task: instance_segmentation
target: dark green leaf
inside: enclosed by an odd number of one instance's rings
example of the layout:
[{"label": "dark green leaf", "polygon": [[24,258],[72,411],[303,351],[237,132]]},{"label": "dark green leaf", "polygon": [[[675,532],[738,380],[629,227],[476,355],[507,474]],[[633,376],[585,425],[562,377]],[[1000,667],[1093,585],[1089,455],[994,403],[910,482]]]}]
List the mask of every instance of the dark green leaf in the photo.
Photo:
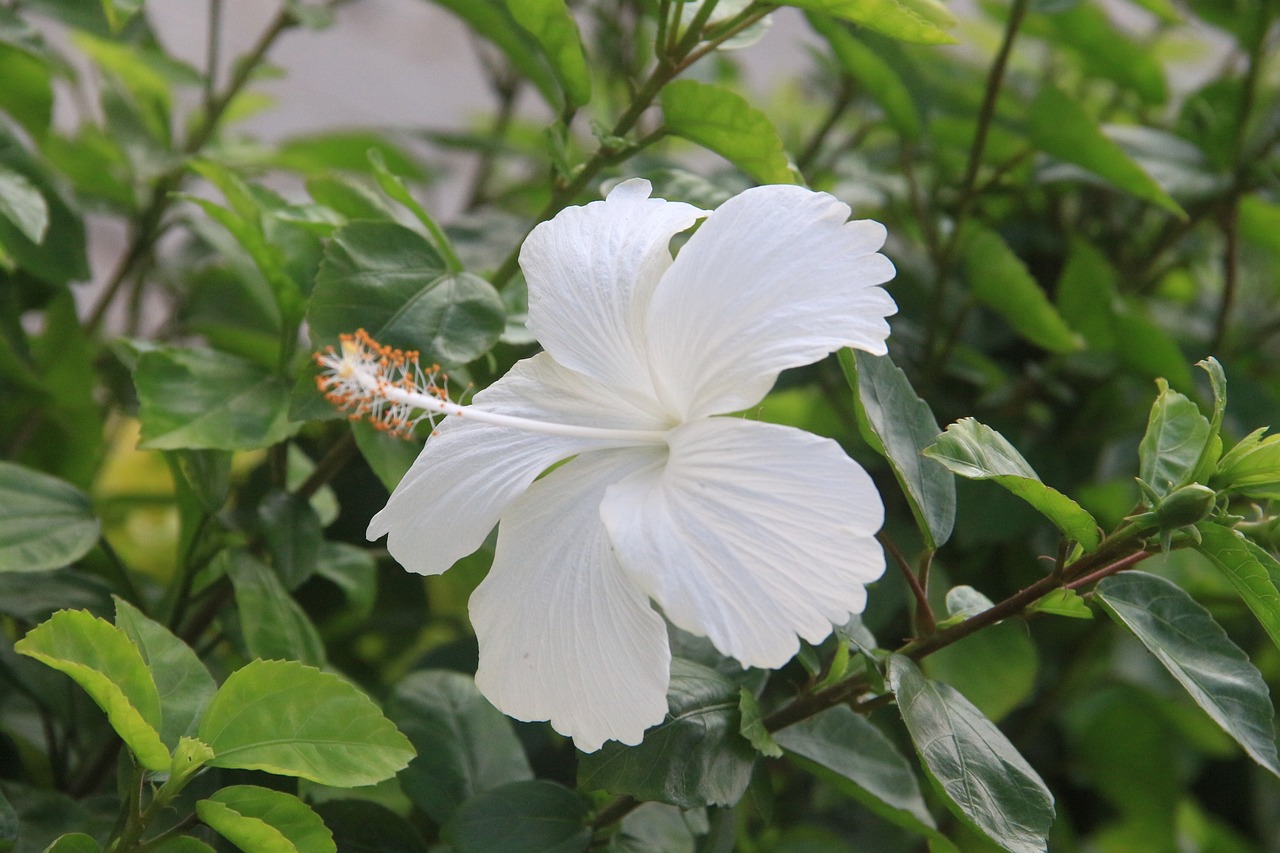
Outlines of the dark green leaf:
[{"label": "dark green leaf", "polygon": [[988,720],[999,721],[1024,702],[1034,690],[1038,668],[1038,654],[1024,623],[1018,619],[993,625],[962,639],[931,654],[924,664],[925,671],[930,677],[946,682],[967,698]]},{"label": "dark green leaf", "polygon": [[8,853],[14,846],[19,836],[20,830],[18,817],[14,809],[2,791],[0,791],[0,853]]},{"label": "dark green leaf", "polygon": [[367,422],[353,422],[351,426],[353,435],[363,457],[388,492],[392,492],[410,468],[423,448],[419,442],[382,432]]},{"label": "dark green leaf", "polygon": [[225,504],[230,492],[231,456],[229,452],[209,450],[180,450],[167,453],[171,468],[197,501],[203,510],[211,514],[218,512]]},{"label": "dark green leaf", "polygon": [[96,615],[105,615],[112,611],[111,586],[93,574],[72,569],[59,569],[44,572],[37,583],[31,583],[32,579],[20,573],[0,573],[0,612],[26,623],[35,624],[44,621],[54,612],[60,609],[77,609],[88,610]]},{"label": "dark green leaf", "polygon": [[267,497],[259,507],[259,518],[276,573],[287,589],[295,589],[308,579],[315,571],[317,555],[322,539],[320,519],[308,500],[292,493],[278,492]]},{"label": "dark green leaf", "polygon": [[346,799],[325,801],[317,804],[314,809],[330,830],[340,853],[428,853],[427,845],[418,830],[403,817],[380,804],[366,800]]},{"label": "dark green leaf", "polygon": [[243,551],[227,552],[220,556],[219,561],[233,584],[241,631],[250,657],[265,659],[291,659],[320,668],[325,662],[324,645],[316,629],[307,615],[270,568]]},{"label": "dark green leaf", "polygon": [[59,837],[45,848],[45,853],[99,853],[102,848],[94,838],[84,833],[69,833]]},{"label": "dark green leaf", "polygon": [[79,560],[93,548],[99,537],[99,522],[93,515],[88,497],[68,483],[16,464],[0,461],[0,572],[42,571],[62,567]]},{"label": "dark green leaf", "polygon": [[1147,428],[1139,446],[1140,477],[1161,498],[1191,480],[1210,436],[1210,423],[1200,412],[1195,403],[1185,396],[1170,389],[1164,379],[1158,379],[1159,394],[1150,412]]},{"label": "dark green leaf", "polygon": [[1131,571],[1104,579],[1097,587],[1097,598],[1113,617],[1129,629],[1186,689],[1193,699],[1262,766],[1280,777],[1280,765],[1275,744],[1274,711],[1262,676],[1205,609],[1171,581],[1141,572]]},{"label": "dark green leaf", "polygon": [[1280,649],[1280,592],[1276,585],[1280,580],[1280,564],[1268,552],[1251,541],[1238,531],[1213,523],[1204,523],[1198,526],[1201,538],[1198,550],[1225,574],[1275,644]]},{"label": "dark green leaf", "polygon": [[588,848],[593,833],[586,823],[587,805],[578,794],[552,782],[539,780],[513,782],[471,798],[458,809],[451,824],[446,828],[445,837],[458,853],[491,853],[498,850],[507,853],[580,853]]},{"label": "dark green leaf", "polygon": [[26,239],[37,244],[42,242],[48,229],[49,219],[48,205],[39,190],[22,174],[0,166],[0,216],[11,222]]},{"label": "dark green leaf", "polygon": [[373,553],[365,549],[339,542],[323,541],[317,554],[316,575],[329,581],[338,587],[346,597],[349,608],[349,617],[354,624],[363,621],[373,609],[377,591],[377,568]]},{"label": "dark green leaf", "polygon": [[0,248],[12,258],[18,268],[43,281],[55,284],[88,279],[90,274],[87,260],[85,230],[82,218],[64,199],[46,170],[4,126],[0,125],[0,166],[25,178],[42,196],[48,208],[48,224],[41,243],[33,242],[6,217],[0,216]]},{"label": "dark green leaf", "polygon": [[699,144],[720,155],[761,183],[797,183],[796,176],[785,155],[782,141],[768,116],[752,107],[743,97],[730,89],[721,86],[685,79],[667,85],[660,95],[665,128],[671,133]]},{"label": "dark green leaf", "polygon": [[506,0],[507,9],[518,23],[534,37],[545,54],[570,106],[577,107],[587,104],[591,97],[591,80],[578,27],[564,0]]},{"label": "dark green leaf", "polygon": [[709,830],[704,810],[685,811],[662,803],[644,803],[623,818],[619,833],[606,850],[610,853],[696,853],[696,835],[703,835]]},{"label": "dark green leaf", "polygon": [[1190,392],[1193,382],[1190,369],[1185,358],[1177,345],[1167,332],[1138,312],[1135,306],[1117,312],[1115,320],[1118,353],[1128,369],[1146,378],[1166,377],[1172,387]]},{"label": "dark green leaf", "polygon": [[1113,351],[1117,342],[1114,317],[1118,296],[1115,271],[1107,259],[1095,246],[1081,238],[1072,238],[1068,256],[1056,288],[1056,305],[1063,319],[1087,341],[1091,349],[1099,351]]},{"label": "dark green leaf", "polygon": [[202,821],[246,853],[338,853],[331,834],[319,816],[306,804],[291,794],[250,785],[236,785],[219,790],[209,798],[196,803],[196,812]]},{"label": "dark green leaf", "polygon": [[947,685],[926,679],[910,659],[895,655],[889,659],[888,679],[909,732],[929,776],[957,815],[1011,853],[1044,853],[1054,817],[1053,797],[1041,779],[998,729],[961,695]]},{"label": "dark green leaf", "polygon": [[955,23],[955,18],[943,5],[932,0],[778,0],[778,4],[796,7],[814,12],[820,12],[850,21],[898,40],[923,44],[950,44],[957,40],[945,31]]}]

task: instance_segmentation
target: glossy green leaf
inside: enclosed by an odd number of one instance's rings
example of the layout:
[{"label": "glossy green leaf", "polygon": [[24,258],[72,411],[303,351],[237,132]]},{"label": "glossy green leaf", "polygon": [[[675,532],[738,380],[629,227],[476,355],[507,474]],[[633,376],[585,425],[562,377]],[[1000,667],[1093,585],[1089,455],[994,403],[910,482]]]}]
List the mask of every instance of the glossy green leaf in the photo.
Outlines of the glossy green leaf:
[{"label": "glossy green leaf", "polygon": [[722,86],[685,79],[676,81],[663,88],[661,98],[664,126],[668,132],[699,144],[720,155],[761,183],[797,183],[796,176],[785,155],[781,138],[769,117],[753,107],[739,94]]},{"label": "glossy green leaf", "polygon": [[473,797],[508,783],[534,778],[523,749],[508,719],[480,694],[470,676],[441,670],[429,670],[412,673],[398,683],[388,702],[387,713],[413,745],[418,755],[399,776],[403,789],[413,802],[437,823],[446,825],[460,805]]},{"label": "glossy green leaf", "polygon": [[590,845],[592,833],[586,822],[588,814],[587,806],[580,795],[555,783],[538,780],[513,782],[471,798],[460,807],[445,831],[445,838],[458,853],[491,853],[496,850],[508,853],[582,853]]},{"label": "glossy green leaf", "polygon": [[628,794],[642,800],[654,800],[685,808],[736,803],[747,789],[757,753],[739,733],[739,686],[714,670],[674,657],[668,694],[669,718],[646,732],[643,742],[632,748],[610,741],[596,752],[579,756],[579,787],[585,790],[603,789],[615,794]]},{"label": "glossy green leaf", "polygon": [[318,632],[308,616],[270,568],[245,551],[223,552],[219,559],[233,585],[240,627],[249,656],[262,659],[290,659],[319,668],[325,664],[325,649]]},{"label": "glossy green leaf", "polygon": [[215,681],[194,651],[162,625],[149,618],[129,602],[117,597],[115,601],[115,626],[123,631],[138,649],[153,678],[160,702],[161,722],[159,730],[162,740],[169,749],[177,748],[181,736],[193,734],[201,714],[216,691]]},{"label": "glossy green leaf", "polygon": [[317,278],[308,317],[314,343],[336,343],[338,336],[362,328],[384,345],[419,351],[424,361],[466,363],[490,350],[502,332],[506,314],[500,297],[490,284],[469,273],[449,274],[438,252],[419,233],[392,222],[355,222],[333,233]]},{"label": "glossy green leaf", "polygon": [[896,655],[889,658],[888,678],[904,721],[929,776],[956,815],[1011,853],[1044,853],[1047,849],[1047,837],[1055,817],[1053,797],[1041,779],[1001,732],[966,699],[947,685],[926,679],[911,659]]},{"label": "glossy green leaf", "polygon": [[1151,409],[1146,430],[1139,446],[1140,478],[1162,497],[1191,481],[1210,435],[1210,422],[1201,414],[1197,405],[1181,393],[1171,390],[1163,379],[1157,379],[1159,394]]},{"label": "glossy green leaf", "polygon": [[972,418],[966,418],[950,425],[934,444],[924,450],[924,454],[939,461],[954,473],[972,479],[991,479],[1036,508],[1058,527],[1066,537],[1078,542],[1088,551],[1096,548],[1100,540],[1097,525],[1092,516],[1074,501],[1044,483],[1016,449],[998,432]]},{"label": "glossy green leaf", "polygon": [[13,463],[0,461],[0,572],[22,572],[50,570],[68,565],[80,559],[94,547],[99,537],[99,521],[92,513],[89,498],[79,490],[64,481]]},{"label": "glossy green leaf", "polygon": [[38,244],[42,242],[48,229],[49,219],[48,205],[40,191],[22,174],[0,166],[0,215],[16,226],[19,232],[31,242]]},{"label": "glossy green leaf", "polygon": [[145,352],[139,357],[133,377],[140,401],[141,447],[152,449],[191,448],[233,450],[266,447],[288,438],[298,428],[287,419],[289,394],[287,381],[273,372],[240,358],[211,350],[157,348]]},{"label": "glossy green leaf", "polygon": [[319,816],[305,803],[289,793],[250,785],[237,785],[221,789],[208,798],[196,802],[196,813],[203,822],[246,853],[338,853],[331,834]]},{"label": "glossy green leaf", "polygon": [[32,630],[14,646],[15,650],[66,674],[82,687],[107,715],[112,726],[145,767],[151,770],[168,771],[171,755],[160,738],[161,706],[156,684],[141,654],[124,631],[84,611],[63,610]]},{"label": "glossy green leaf", "polygon": [[1186,214],[1176,201],[1115,142],[1108,138],[1081,107],[1053,86],[1047,85],[1042,87],[1031,106],[1027,129],[1028,135],[1037,148],[1063,161],[1077,165],[1101,177],[1117,188],[1158,206],[1184,219]]},{"label": "glossy green leaf", "polygon": [[508,9],[506,0],[432,0],[437,4],[447,9],[467,23],[477,34],[494,44],[509,60],[522,77],[532,82],[552,107],[559,109],[561,93],[554,75],[543,60],[533,38],[515,20]]},{"label": "glossy green leaf", "polygon": [[957,40],[945,31],[955,23],[955,19],[945,6],[932,0],[778,0],[778,5],[787,5],[844,19],[898,40],[923,44],[950,44]]},{"label": "glossy green leaf", "polygon": [[591,80],[581,38],[576,21],[563,0],[506,0],[507,9],[518,23],[534,37],[544,52],[569,104],[575,108],[589,103],[591,96]]},{"label": "glossy green leaf", "polygon": [[269,661],[257,660],[232,673],[218,691],[200,723],[199,737],[214,749],[216,756],[209,764],[217,767],[263,770],[281,775],[302,777],[318,783],[338,787],[352,787],[384,781],[406,766],[415,753],[411,745],[370,699],[345,680],[294,661]]},{"label": "glossy green leaf", "polygon": [[1276,588],[1280,580],[1280,563],[1268,552],[1236,530],[1214,523],[1203,523],[1197,526],[1202,540],[1196,548],[1223,572],[1275,644],[1280,649],[1280,591]]},{"label": "glossy green leaf", "polygon": [[906,140],[917,141],[922,133],[922,120],[913,95],[894,68],[850,32],[846,27],[826,16],[811,13],[807,15],[808,22],[827,42],[840,66],[857,84],[860,90],[864,92],[880,106],[889,122]]},{"label": "glossy green leaf", "polygon": [[99,853],[102,848],[94,838],[84,833],[68,833],[57,838],[45,848],[44,853]]},{"label": "glossy green leaf", "polygon": [[999,235],[984,228],[970,227],[963,243],[962,256],[966,278],[975,299],[995,312],[1025,339],[1051,352],[1069,353],[1082,349],[1083,341],[1065,322],[1023,263]]},{"label": "glossy green leaf", "polygon": [[1245,749],[1254,761],[1280,777],[1280,760],[1277,756],[1273,709],[1265,682],[1246,654],[1232,642],[1207,611],[1172,581],[1142,572],[1131,571],[1104,579],[1097,587],[1097,597],[1107,611],[1134,634],[1187,691],[1201,708]]},{"label": "glossy green leaf", "polygon": [[906,497],[928,547],[937,549],[949,539],[955,519],[955,485],[953,475],[940,463],[921,454],[937,437],[941,431],[928,405],[917,396],[905,374],[886,356],[878,357],[845,349],[840,351],[839,358],[847,380],[855,390],[859,430],[870,445],[887,460]]}]

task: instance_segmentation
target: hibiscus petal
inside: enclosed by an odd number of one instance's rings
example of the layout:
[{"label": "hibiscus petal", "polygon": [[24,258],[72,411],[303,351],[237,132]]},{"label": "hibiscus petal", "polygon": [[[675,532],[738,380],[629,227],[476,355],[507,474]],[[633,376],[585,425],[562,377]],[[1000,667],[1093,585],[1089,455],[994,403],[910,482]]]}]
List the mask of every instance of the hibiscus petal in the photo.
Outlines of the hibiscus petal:
[{"label": "hibiscus petal", "polygon": [[669,460],[633,474],[608,490],[600,511],[621,563],[679,628],[708,637],[719,650],[746,665],[772,668],[784,665],[798,650],[797,635],[815,644],[865,606],[865,585],[878,578],[885,568],[883,551],[873,537],[883,521],[882,501],[867,473],[832,441],[784,426],[718,417],[684,424],[671,432]]},{"label": "hibiscus petal", "polygon": [[658,447],[597,451],[580,456],[536,482],[502,519],[493,567],[470,599],[470,614],[481,648],[476,683],[487,698],[504,713],[522,720],[549,720],[557,731],[573,738],[577,748],[590,753],[610,739],[639,744],[645,730],[665,718],[670,659],[665,625],[643,592],[621,571],[598,513],[607,486],[664,454]]},{"label": "hibiscus petal", "polygon": [[669,246],[672,236],[692,226],[705,212],[687,204],[649,198],[650,182],[634,178],[615,187],[605,200],[567,209],[533,229],[520,251],[520,263],[526,277],[529,294],[529,327],[544,348],[563,365],[650,400],[654,397],[644,354],[646,335],[642,327],[644,311],[653,288],[672,262]]},{"label": "hibiscus petal", "polygon": [[660,394],[683,419],[747,409],[763,398],[782,369],[808,364],[845,345],[883,355],[889,328],[885,318],[897,311],[894,302],[879,285],[894,276],[893,264],[877,251],[885,241],[885,227],[871,220],[846,222],[851,210],[832,196],[793,186],[764,186],[745,191],[723,203],[688,241],[653,293],[649,308],[650,356]]},{"label": "hibiscus petal", "polygon": [[[371,541],[387,533],[389,553],[407,569],[422,574],[438,574],[480,546],[507,507],[550,465],[585,450],[608,445],[598,440],[545,435],[450,417],[444,420],[383,508],[371,521],[366,534]],[[475,408],[546,421],[625,429],[660,428],[655,416],[635,409],[605,385],[561,366],[544,353],[517,363],[507,375],[474,396]]]}]

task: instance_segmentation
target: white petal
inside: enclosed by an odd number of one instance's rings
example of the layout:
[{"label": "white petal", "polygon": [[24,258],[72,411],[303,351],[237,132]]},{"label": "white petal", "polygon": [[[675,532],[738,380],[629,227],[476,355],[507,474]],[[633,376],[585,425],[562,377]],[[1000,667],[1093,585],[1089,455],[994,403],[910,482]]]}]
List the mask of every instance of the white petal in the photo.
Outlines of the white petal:
[{"label": "white petal", "polygon": [[810,363],[845,345],[883,355],[889,328],[885,318],[896,311],[895,303],[879,285],[895,275],[891,261],[876,252],[885,239],[885,227],[871,220],[846,222],[851,210],[832,196],[793,186],[764,186],[745,191],[722,204],[692,236],[653,293],[647,327],[651,330],[650,357],[662,395],[683,419],[742,410],[762,400],[781,370]]},{"label": "white petal", "polygon": [[614,187],[605,200],[563,210],[553,219],[537,226],[522,245],[519,259],[529,287],[529,328],[548,352],[564,365],[631,393],[654,397],[644,354],[646,335],[642,326],[645,309],[653,288],[672,262],[669,246],[672,236],[692,226],[705,212],[687,204],[649,198],[651,187],[648,181],[633,179]]},{"label": "white petal", "polygon": [[600,510],[620,561],[678,627],[706,637],[722,652],[749,666],[779,667],[797,653],[797,635],[815,644],[865,606],[865,585],[882,575],[885,557],[874,537],[884,518],[881,500],[867,473],[832,441],[787,427],[727,418],[694,420],[671,431],[669,461],[638,472],[609,489]]},{"label": "white petal", "polygon": [[[381,511],[370,522],[366,535],[372,540],[388,533],[388,550],[408,571],[437,575],[480,546],[507,507],[549,466],[578,452],[602,446],[599,441],[543,435],[451,417],[444,420]],[[478,408],[535,419],[592,426],[637,429],[660,428],[655,418],[630,406],[606,386],[558,365],[549,355],[543,353],[515,364],[507,375],[476,395],[472,404]]]},{"label": "white petal", "polygon": [[549,720],[557,731],[573,738],[577,748],[590,753],[610,739],[639,744],[645,729],[660,722],[666,713],[670,660],[665,624],[642,591],[625,575],[613,554],[599,514],[600,502],[608,485],[651,462],[663,452],[654,448],[597,451],[578,457],[534,484],[501,521],[494,565],[469,602],[480,651],[476,683],[487,698],[504,713],[522,720]]}]

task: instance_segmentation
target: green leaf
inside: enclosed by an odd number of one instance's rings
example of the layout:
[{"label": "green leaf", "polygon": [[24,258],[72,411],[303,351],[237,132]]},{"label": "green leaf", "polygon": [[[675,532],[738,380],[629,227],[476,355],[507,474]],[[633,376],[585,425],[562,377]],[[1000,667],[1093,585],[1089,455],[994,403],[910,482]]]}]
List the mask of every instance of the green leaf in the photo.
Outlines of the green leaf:
[{"label": "green leaf", "polygon": [[437,4],[449,10],[466,22],[475,32],[491,42],[503,52],[523,78],[533,83],[555,110],[560,108],[560,90],[553,73],[549,70],[529,33],[514,20],[504,0],[432,0]]},{"label": "green leaf", "polygon": [[41,194],[48,208],[48,224],[40,244],[31,240],[5,216],[0,216],[0,253],[8,254],[18,268],[45,282],[56,284],[89,279],[90,274],[86,252],[86,237],[83,219],[65,200],[43,164],[34,158],[17,138],[4,126],[0,125],[0,167],[22,176]]},{"label": "green leaf", "polygon": [[208,763],[216,767],[263,770],[281,775],[295,776],[335,787],[353,787],[381,782],[405,767],[414,754],[412,746],[370,699],[345,680],[294,661],[267,661],[257,660],[231,674],[218,691],[200,723],[199,737],[213,748],[217,757]]},{"label": "green leaf", "polygon": [[42,571],[66,566],[80,559],[93,549],[99,537],[100,523],[92,514],[89,498],[79,490],[64,481],[13,463],[0,461],[0,573]]},{"label": "green leaf", "polygon": [[139,358],[133,376],[140,402],[141,440],[139,446],[146,449],[168,449],[191,448],[231,450],[265,447],[287,439],[298,427],[288,421],[289,386],[284,378],[252,362],[216,351],[157,348],[143,353]]},{"label": "green leaf", "polygon": [[1099,176],[1117,188],[1159,206],[1185,220],[1186,214],[1176,201],[1115,142],[1108,138],[1078,104],[1051,85],[1044,85],[1031,105],[1027,130],[1031,141],[1041,150],[1063,161],[1077,165]]},{"label": "green leaf", "polygon": [[764,724],[763,713],[754,693],[746,687],[741,687],[739,697],[739,709],[740,719],[739,732],[758,752],[768,757],[777,758],[782,756],[782,749],[774,740]]},{"label": "green leaf", "polygon": [[287,589],[296,589],[314,573],[319,548],[323,538],[318,514],[307,499],[289,492],[275,492],[264,499],[258,510],[259,521],[277,574]]},{"label": "green leaf", "polygon": [[129,602],[115,597],[115,626],[123,631],[138,649],[155,683],[161,710],[159,731],[163,742],[170,749],[177,748],[180,738],[194,733],[198,719],[216,691],[215,681],[194,651],[162,625],[149,618]]},{"label": "green leaf", "polygon": [[32,630],[13,646],[17,652],[32,657],[70,677],[85,690],[106,714],[112,726],[146,769],[168,771],[171,755],[160,738],[161,708],[156,684],[139,650],[122,630],[87,612],[63,610]]},{"label": "green leaf", "polygon": [[237,785],[221,789],[207,799],[196,802],[196,813],[203,822],[246,853],[338,853],[331,834],[319,816],[306,804],[291,794],[250,785]]},{"label": "green leaf", "polygon": [[1116,348],[1117,337],[1114,321],[1115,309],[1118,299],[1117,274],[1105,256],[1092,244],[1082,238],[1071,237],[1067,260],[1056,286],[1056,306],[1065,322],[1087,341],[1091,349],[1099,351],[1110,351]]},{"label": "green leaf", "polygon": [[1218,469],[1210,481],[1214,488],[1221,491],[1228,490],[1244,496],[1262,499],[1280,499],[1280,435],[1262,437],[1264,430],[1258,430],[1240,442],[1218,461]]},{"label": "green leaf", "polygon": [[100,853],[101,847],[94,838],[84,833],[68,833],[57,838],[45,848],[44,853]]},{"label": "green leaf", "polygon": [[1027,609],[1027,613],[1043,613],[1072,618],[1093,619],[1093,612],[1075,590],[1057,589],[1050,592],[1030,605]]},{"label": "green leaf", "polygon": [[372,612],[377,592],[377,567],[373,552],[346,543],[323,541],[317,555],[315,575],[332,583],[340,589],[346,598],[349,610],[345,615],[352,623],[360,623]]},{"label": "green leaf", "polygon": [[1192,390],[1193,382],[1191,372],[1181,351],[1170,335],[1153,322],[1137,312],[1136,307],[1130,307],[1116,313],[1115,321],[1117,351],[1127,368],[1145,378],[1165,377],[1172,387],[1188,391]]},{"label": "green leaf", "polygon": [[144,0],[101,0],[105,15],[113,32],[119,32],[128,21],[141,10],[144,4]]},{"label": "green leaf", "polygon": [[6,82],[0,89],[0,111],[6,112],[36,140],[46,140],[52,136],[47,133],[52,115],[53,95],[52,81],[53,70],[48,60],[25,49],[3,41],[0,37],[0,78]]},{"label": "green leaf", "polygon": [[19,837],[20,832],[19,819],[13,807],[0,789],[0,853],[8,853],[14,846]]},{"label": "green leaf", "polygon": [[1064,11],[1043,18],[1055,43],[1073,49],[1080,57],[1087,73],[1113,81],[1123,89],[1135,92],[1148,104],[1157,105],[1164,103],[1167,97],[1167,86],[1159,56],[1145,44],[1140,44],[1124,36],[1098,5],[1081,2]]},{"label": "green leaf", "polygon": [[931,677],[947,683],[963,695],[987,718],[994,721],[1001,720],[1030,697],[1035,687],[1039,664],[1037,650],[1023,621],[1009,620],[985,628],[931,654],[924,664],[924,670]]},{"label": "green leaf", "polygon": [[942,464],[921,455],[941,431],[928,405],[916,395],[906,375],[886,356],[878,357],[863,353],[855,355],[850,349],[842,349],[839,358],[847,380],[855,392],[859,430],[872,448],[885,457],[901,487],[928,547],[936,549],[949,539],[955,519],[955,478]]},{"label": "green leaf", "polygon": [[399,776],[403,789],[413,802],[438,824],[445,825],[462,804],[473,797],[508,783],[533,779],[529,763],[508,719],[481,695],[470,676],[441,670],[413,672],[397,684],[388,703],[387,714],[410,740],[418,755]]},{"label": "green leaf", "polygon": [[379,803],[368,800],[344,799],[340,800],[326,800],[316,804],[315,809],[333,834],[334,840],[342,853],[428,853],[428,846],[418,831],[408,820]]},{"label": "green leaf", "polygon": [[945,30],[955,23],[955,18],[942,4],[928,0],[779,0],[778,5],[786,5],[841,18],[901,41],[924,44],[949,44],[957,41]]},{"label": "green leaf", "polygon": [[363,421],[351,423],[352,433],[362,456],[388,492],[393,491],[412,465],[422,450],[420,443],[378,430],[372,424]]},{"label": "green leaf", "polygon": [[504,329],[505,313],[501,298],[490,284],[469,273],[449,274],[438,252],[421,235],[399,224],[388,222],[355,222],[333,233],[317,278],[308,315],[313,344],[336,343],[339,335],[363,328],[383,345],[419,351],[424,361],[466,363],[489,351]]},{"label": "green leaf", "polygon": [[977,226],[969,226],[962,251],[965,275],[975,299],[998,314],[1025,339],[1051,352],[1064,354],[1081,350],[1084,341],[1068,326],[1024,264],[997,233]]},{"label": "green leaf", "polygon": [[1200,707],[1260,765],[1280,777],[1280,765],[1275,744],[1274,711],[1262,676],[1210,615],[1181,588],[1166,579],[1134,570],[1102,580],[1097,587],[1097,599],[1116,620],[1129,629],[1182,685]]},{"label": "green leaf", "polygon": [[345,130],[290,138],[283,141],[269,156],[271,165],[315,176],[321,183],[330,178],[333,184],[341,185],[341,180],[333,172],[346,172],[368,174],[372,171],[368,156],[370,150],[378,151],[393,171],[415,181],[427,179],[427,174],[411,155],[379,133],[363,130]]},{"label": "green leaf", "polygon": [[1045,484],[1015,448],[998,432],[972,418],[966,418],[950,425],[934,444],[924,450],[924,454],[939,461],[954,473],[972,479],[991,479],[1028,503],[1052,521],[1068,538],[1078,542],[1088,551],[1095,549],[1100,541],[1097,525],[1093,517],[1073,500]]},{"label": "green leaf", "polygon": [[910,90],[893,67],[851,33],[845,26],[824,15],[808,13],[806,17],[811,27],[826,40],[842,70],[857,82],[861,91],[865,93],[879,105],[891,125],[907,140],[916,141],[920,138],[923,125],[919,110]]},{"label": "green leaf", "polygon": [[838,706],[776,732],[774,737],[787,753],[808,769],[820,768],[828,772],[823,778],[832,778],[839,789],[853,797],[878,815],[905,829],[924,834],[945,849],[953,849],[937,831],[936,824],[925,803],[911,766],[886,735],[873,723],[845,706]]},{"label": "green leaf", "polygon": [[579,755],[579,787],[585,790],[604,789],[615,794],[628,794],[642,800],[653,800],[687,808],[717,804],[730,805],[736,803],[747,789],[756,755],[750,744],[740,736],[739,686],[714,670],[674,657],[668,694],[669,718],[647,731],[641,744],[629,748],[611,740],[595,753]]},{"label": "green leaf", "polygon": [[1181,393],[1171,390],[1163,379],[1157,379],[1159,394],[1151,409],[1146,430],[1139,446],[1140,477],[1161,498],[1191,481],[1210,436],[1210,422],[1201,414],[1197,405]]},{"label": "green leaf", "polygon": [[444,837],[458,853],[579,853],[588,849],[593,831],[585,824],[588,814],[587,805],[577,793],[552,782],[538,780],[513,782],[474,797],[462,805],[445,831]]},{"label": "green leaf", "polygon": [[262,659],[292,659],[311,666],[320,667],[325,663],[324,644],[311,620],[270,568],[245,551],[223,552],[219,560],[233,584],[241,631],[250,656]]},{"label": "green leaf", "polygon": [[784,152],[782,140],[772,122],[764,113],[754,108],[740,95],[725,87],[684,79],[667,85],[660,95],[665,128],[668,132],[699,144],[720,155],[761,183],[793,184],[797,178]]},{"label": "green leaf", "polygon": [[969,701],[947,685],[926,679],[910,659],[896,655],[889,658],[888,678],[907,729],[930,777],[955,814],[1011,853],[1044,853],[1047,849],[1047,836],[1054,820],[1053,797],[1041,779],[994,724],[987,720]]},{"label": "green leaf", "polygon": [[1276,646],[1280,649],[1280,591],[1276,586],[1280,581],[1280,563],[1268,552],[1237,531],[1221,525],[1207,522],[1198,525],[1201,539],[1197,549],[1225,574]]},{"label": "green leaf", "polygon": [[42,242],[48,229],[49,219],[48,205],[38,188],[22,174],[4,167],[0,165],[0,216],[5,218],[15,225],[21,234],[33,243],[38,244]]},{"label": "green leaf", "polygon": [[591,80],[578,27],[564,0],[506,0],[507,9],[516,21],[536,39],[545,54],[570,106],[579,107],[589,103],[591,96]]}]

